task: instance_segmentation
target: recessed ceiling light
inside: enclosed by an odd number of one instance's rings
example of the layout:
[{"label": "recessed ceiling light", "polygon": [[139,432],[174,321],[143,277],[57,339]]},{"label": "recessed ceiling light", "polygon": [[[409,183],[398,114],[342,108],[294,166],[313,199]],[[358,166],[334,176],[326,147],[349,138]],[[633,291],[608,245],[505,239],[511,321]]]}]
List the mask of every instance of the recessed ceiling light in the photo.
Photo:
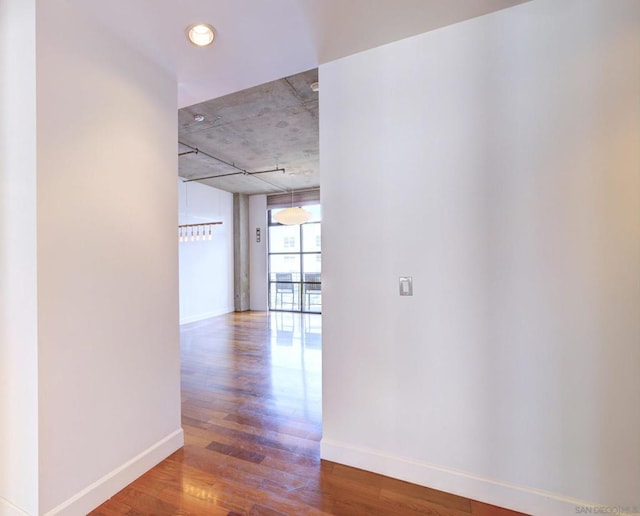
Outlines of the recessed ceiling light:
[{"label": "recessed ceiling light", "polygon": [[211,25],[203,23],[197,23],[199,24],[194,24],[188,27],[186,31],[189,41],[194,45],[202,47],[210,45],[215,40],[215,30]]},{"label": "recessed ceiling light", "polygon": [[205,116],[201,114],[195,114],[194,116],[194,120],[197,122],[201,122],[205,120]]}]

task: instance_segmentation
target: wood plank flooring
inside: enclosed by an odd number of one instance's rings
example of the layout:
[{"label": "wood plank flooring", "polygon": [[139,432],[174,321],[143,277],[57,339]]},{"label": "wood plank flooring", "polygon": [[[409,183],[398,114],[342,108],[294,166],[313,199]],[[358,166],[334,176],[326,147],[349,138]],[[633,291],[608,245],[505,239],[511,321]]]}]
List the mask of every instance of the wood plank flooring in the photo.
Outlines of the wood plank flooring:
[{"label": "wood plank flooring", "polygon": [[321,432],[321,316],[282,313],[244,312],[225,315],[185,326],[181,330],[182,408],[185,446],[92,512],[94,516],[123,515],[313,515],[326,514],[352,516],[366,515],[505,516],[518,513],[319,459],[319,444]]}]

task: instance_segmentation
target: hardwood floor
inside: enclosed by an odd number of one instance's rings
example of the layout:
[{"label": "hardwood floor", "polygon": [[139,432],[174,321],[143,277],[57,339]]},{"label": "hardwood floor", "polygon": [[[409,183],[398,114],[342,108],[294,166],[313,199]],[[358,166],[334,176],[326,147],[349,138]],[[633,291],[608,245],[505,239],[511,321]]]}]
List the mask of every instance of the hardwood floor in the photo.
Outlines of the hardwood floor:
[{"label": "hardwood floor", "polygon": [[225,315],[185,326],[181,330],[182,410],[185,446],[96,509],[91,515],[265,515],[401,515],[424,514],[436,516],[505,516],[517,513],[353,468],[319,460],[319,443],[321,436],[321,316],[280,313],[245,312]]}]

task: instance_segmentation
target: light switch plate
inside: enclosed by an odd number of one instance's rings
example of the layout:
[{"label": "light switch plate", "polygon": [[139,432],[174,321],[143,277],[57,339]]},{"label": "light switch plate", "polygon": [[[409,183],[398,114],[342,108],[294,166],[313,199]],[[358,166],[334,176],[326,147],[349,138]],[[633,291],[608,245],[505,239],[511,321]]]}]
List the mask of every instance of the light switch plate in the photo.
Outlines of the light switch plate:
[{"label": "light switch plate", "polygon": [[403,276],[399,278],[399,288],[400,296],[413,296],[413,284],[412,277],[408,276]]}]

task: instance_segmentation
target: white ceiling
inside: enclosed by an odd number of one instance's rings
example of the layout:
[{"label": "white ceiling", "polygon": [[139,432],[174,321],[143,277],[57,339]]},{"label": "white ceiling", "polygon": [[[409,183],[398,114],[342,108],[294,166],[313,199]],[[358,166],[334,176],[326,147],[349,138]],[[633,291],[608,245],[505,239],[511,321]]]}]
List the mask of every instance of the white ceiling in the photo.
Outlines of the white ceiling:
[{"label": "white ceiling", "polygon": [[[528,0],[107,0],[66,0],[69,4],[97,21],[176,77],[179,87],[178,107],[188,106],[314,68],[323,63],[367,49],[522,3]],[[195,48],[185,39],[185,28],[195,22],[209,22],[217,29],[217,39],[211,47]]]}]

